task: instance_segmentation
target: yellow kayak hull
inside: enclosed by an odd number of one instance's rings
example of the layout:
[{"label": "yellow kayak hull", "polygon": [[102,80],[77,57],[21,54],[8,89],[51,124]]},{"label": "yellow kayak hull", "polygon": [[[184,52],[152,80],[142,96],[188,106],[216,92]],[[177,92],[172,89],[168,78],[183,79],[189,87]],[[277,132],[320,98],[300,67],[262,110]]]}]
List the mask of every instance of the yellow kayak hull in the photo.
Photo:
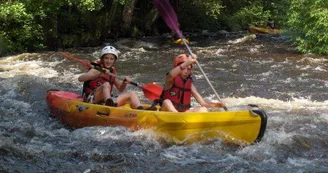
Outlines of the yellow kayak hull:
[{"label": "yellow kayak hull", "polygon": [[52,115],[57,118],[63,123],[73,128],[79,128],[91,126],[124,126],[132,130],[147,129],[151,129],[160,137],[177,144],[188,144],[198,142],[218,139],[219,138],[240,145],[246,145],[260,141],[264,134],[267,119],[264,111],[260,110],[255,111],[245,110],[220,112],[190,113],[187,112],[181,113],[158,111],[140,110],[132,109],[127,105],[120,107],[110,107],[102,105],[97,105],[83,102],[80,96],[74,93],[62,91],[48,91],[46,95],[46,99]]},{"label": "yellow kayak hull", "polygon": [[257,27],[253,26],[249,26],[248,29],[249,33],[254,34],[258,33],[267,34],[279,34],[283,32],[283,30],[277,29],[272,29]]}]

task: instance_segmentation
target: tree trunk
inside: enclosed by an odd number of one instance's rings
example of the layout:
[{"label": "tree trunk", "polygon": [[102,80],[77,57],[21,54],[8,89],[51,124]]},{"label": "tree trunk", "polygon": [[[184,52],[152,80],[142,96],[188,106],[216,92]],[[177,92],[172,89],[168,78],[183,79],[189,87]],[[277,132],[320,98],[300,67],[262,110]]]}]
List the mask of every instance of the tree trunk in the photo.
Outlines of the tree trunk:
[{"label": "tree trunk", "polygon": [[136,2],[137,4],[137,0],[129,0],[127,1],[126,2],[126,3],[124,7],[123,14],[123,19],[122,17],[123,22],[122,29],[122,35],[126,36],[130,35],[131,24],[132,22],[134,9],[135,7]]},{"label": "tree trunk", "polygon": [[42,21],[42,25],[44,38],[44,42],[48,50],[56,50],[58,47],[58,26],[57,15],[53,14],[51,14]]},{"label": "tree trunk", "polygon": [[115,17],[118,4],[119,4],[119,0],[113,0],[111,6],[107,6],[109,7],[106,12],[104,22],[103,33],[102,31],[103,38],[107,38],[108,36],[113,34],[112,31],[112,23]]},{"label": "tree trunk", "polygon": [[[154,23],[159,16],[159,14],[156,8],[152,8],[150,12],[149,10],[149,12],[145,17],[144,19],[145,23],[145,32],[151,35],[153,34],[157,35],[158,33],[152,33],[152,32],[154,29],[152,27]],[[156,28],[155,31],[156,32]]]}]

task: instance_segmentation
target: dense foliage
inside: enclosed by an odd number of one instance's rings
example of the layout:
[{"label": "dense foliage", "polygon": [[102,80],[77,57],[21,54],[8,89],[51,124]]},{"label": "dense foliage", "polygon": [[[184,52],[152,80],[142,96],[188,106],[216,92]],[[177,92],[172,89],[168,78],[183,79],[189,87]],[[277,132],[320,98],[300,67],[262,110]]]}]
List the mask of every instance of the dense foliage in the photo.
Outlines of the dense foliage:
[{"label": "dense foliage", "polygon": [[[136,37],[159,34],[171,31],[160,18],[151,0],[53,0],[49,1],[39,0],[2,0],[0,8],[0,55],[16,52],[33,51],[43,49],[48,49],[55,50],[59,48],[86,46],[97,46],[109,39],[114,39],[118,37]],[[291,31],[290,33],[295,33],[295,40],[298,45],[299,50],[306,52],[314,52],[327,54],[328,29],[327,25],[327,0],[316,0],[312,1],[304,0],[205,0],[169,0],[177,13],[182,31],[199,31],[206,30],[214,32],[221,30],[232,31],[246,30],[249,25],[265,26],[267,19],[271,18],[276,22],[276,27]]]},{"label": "dense foliage", "polygon": [[33,15],[27,11],[25,4],[18,2],[14,2],[12,3],[3,3],[0,7],[0,53],[5,51],[10,52],[30,50],[34,50],[36,48],[43,48],[42,41],[42,26],[38,24],[35,20]]},{"label": "dense foliage", "polygon": [[315,0],[311,1],[305,0],[292,0],[290,11],[288,17],[288,23],[291,30],[296,32],[296,35],[294,35],[294,39],[296,40],[299,50],[303,52],[311,52],[323,54],[328,54],[328,0]]}]

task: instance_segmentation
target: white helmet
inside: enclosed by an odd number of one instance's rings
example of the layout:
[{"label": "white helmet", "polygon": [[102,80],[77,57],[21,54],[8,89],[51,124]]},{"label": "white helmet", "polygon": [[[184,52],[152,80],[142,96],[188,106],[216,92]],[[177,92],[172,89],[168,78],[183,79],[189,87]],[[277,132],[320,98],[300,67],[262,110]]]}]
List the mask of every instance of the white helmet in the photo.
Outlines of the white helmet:
[{"label": "white helmet", "polygon": [[101,57],[106,54],[112,54],[116,56],[116,60],[118,57],[118,53],[120,53],[115,47],[111,46],[107,46],[103,48],[101,52],[101,56],[99,57]]}]

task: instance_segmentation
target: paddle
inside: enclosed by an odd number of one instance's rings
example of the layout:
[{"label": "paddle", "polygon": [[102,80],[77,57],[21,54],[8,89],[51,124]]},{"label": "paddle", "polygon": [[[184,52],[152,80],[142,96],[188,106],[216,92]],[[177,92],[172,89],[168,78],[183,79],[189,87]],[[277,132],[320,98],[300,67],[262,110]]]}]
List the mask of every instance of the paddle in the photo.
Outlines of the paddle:
[{"label": "paddle", "polygon": [[[131,81],[129,84],[133,85],[142,89],[145,96],[147,98],[153,101],[160,98],[160,96],[162,92],[162,87],[154,83],[149,83],[145,85],[141,86],[139,85],[135,82]],[[107,72],[98,66],[83,60],[77,58],[73,56],[68,53],[64,52],[58,52],[66,58],[72,60],[79,62],[85,66],[96,69],[102,72],[103,73]],[[117,78],[121,80],[124,80],[124,78],[123,78],[111,73],[108,74],[110,75]]]},{"label": "paddle", "polygon": [[[186,42],[182,33],[179,29],[178,24],[178,19],[176,14],[173,8],[169,2],[168,0],[154,0],[154,4],[158,10],[163,19],[170,29],[176,32],[177,36],[182,39],[183,43],[187,49],[190,55],[192,55],[193,54],[190,48]],[[207,82],[210,86],[216,96],[217,96],[218,100],[222,102],[222,101],[218,94],[217,93],[201,67],[198,61],[196,59],[196,63],[206,80]],[[227,107],[223,107],[226,112],[228,110]]]}]

